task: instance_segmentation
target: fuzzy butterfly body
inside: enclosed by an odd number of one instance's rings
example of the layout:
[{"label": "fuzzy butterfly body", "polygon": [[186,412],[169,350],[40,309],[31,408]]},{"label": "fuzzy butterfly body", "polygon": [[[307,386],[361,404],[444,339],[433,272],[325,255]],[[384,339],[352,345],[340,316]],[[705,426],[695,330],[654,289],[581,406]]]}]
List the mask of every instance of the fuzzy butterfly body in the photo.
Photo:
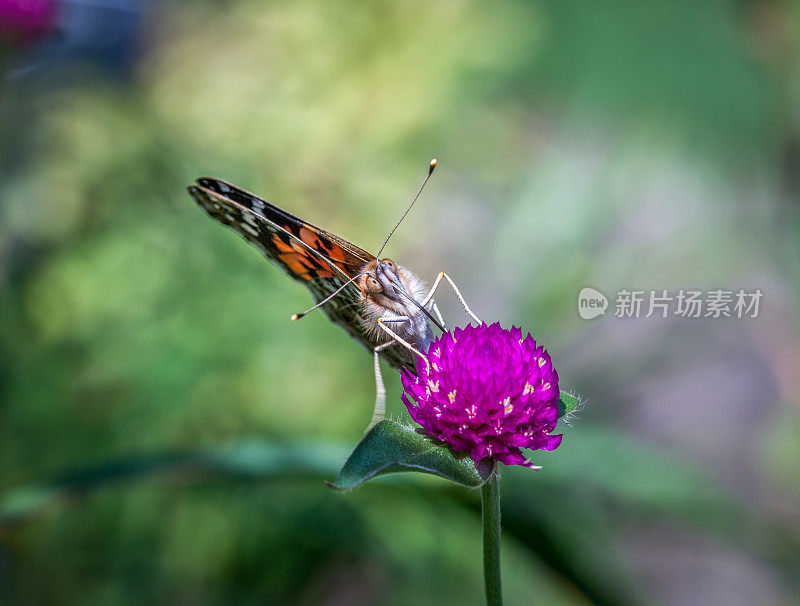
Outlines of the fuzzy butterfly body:
[{"label": "fuzzy butterfly body", "polygon": [[[318,304],[333,295],[322,307],[328,317],[371,351],[388,339],[378,326],[378,319],[393,323],[400,335],[416,346],[424,348],[433,336],[425,314],[419,304],[425,298],[425,290],[422,284],[411,272],[387,259],[382,260],[341,238],[306,222],[262,199],[227,182],[213,178],[201,178],[187,189],[192,198],[216,221],[230,228],[261,251],[265,256],[287,274],[307,287]],[[379,353],[396,368],[415,366],[413,356],[405,347],[385,347]]]}]

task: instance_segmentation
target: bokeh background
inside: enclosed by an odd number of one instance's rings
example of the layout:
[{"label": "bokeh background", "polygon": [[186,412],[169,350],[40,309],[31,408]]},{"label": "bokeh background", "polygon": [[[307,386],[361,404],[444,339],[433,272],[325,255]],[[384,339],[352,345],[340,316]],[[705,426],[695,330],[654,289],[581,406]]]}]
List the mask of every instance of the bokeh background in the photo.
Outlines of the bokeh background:
[{"label": "bokeh background", "polygon": [[[800,599],[800,354],[797,301],[800,260],[800,6],[792,1],[624,2],[326,2],[321,0],[200,2],[2,0],[0,128],[0,603],[14,604],[482,604],[479,496],[435,478],[395,476],[342,495],[326,488],[370,417],[374,391],[370,356],[318,313],[296,324],[287,319],[308,306],[310,297],[235,235],[210,221],[183,191],[199,175],[224,177],[374,252],[405,207],[435,156],[440,166],[418,205],[397,232],[387,252],[428,280],[447,269],[481,318],[522,326],[548,346],[565,386],[589,401],[556,451],[534,455],[543,471],[505,470],[503,579],[508,604],[796,604]],[[586,322],[577,314],[577,293],[588,285],[613,297],[619,289],[763,289],[757,319],[617,319],[611,314]],[[391,416],[404,419],[398,379],[386,368]],[[438,299],[450,323],[464,321],[456,301],[445,292]]]}]

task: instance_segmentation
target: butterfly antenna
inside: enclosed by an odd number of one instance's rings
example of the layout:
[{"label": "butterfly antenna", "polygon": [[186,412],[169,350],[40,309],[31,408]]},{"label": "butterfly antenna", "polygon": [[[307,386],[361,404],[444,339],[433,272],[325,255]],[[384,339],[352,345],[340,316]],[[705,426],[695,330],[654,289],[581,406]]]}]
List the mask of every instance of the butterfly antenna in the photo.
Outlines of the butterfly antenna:
[{"label": "butterfly antenna", "polygon": [[291,321],[296,321],[302,318],[312,311],[320,307],[332,299],[350,284],[362,276],[364,272],[361,272],[351,278],[340,287],[337,290],[321,301],[307,310],[299,314],[295,314],[290,317]]},{"label": "butterfly antenna", "polygon": [[411,203],[390,232],[377,254],[376,257],[380,258],[382,252],[393,234],[407,215],[421,194],[424,188],[431,176],[437,164],[437,160],[433,158],[430,163],[428,173],[425,179]]}]

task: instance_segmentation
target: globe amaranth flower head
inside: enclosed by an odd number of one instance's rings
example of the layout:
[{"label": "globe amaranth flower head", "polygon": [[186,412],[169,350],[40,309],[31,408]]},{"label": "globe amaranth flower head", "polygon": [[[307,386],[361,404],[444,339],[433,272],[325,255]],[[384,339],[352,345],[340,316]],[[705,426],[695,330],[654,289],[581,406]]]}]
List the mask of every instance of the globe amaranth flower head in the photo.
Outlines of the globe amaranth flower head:
[{"label": "globe amaranth flower head", "polygon": [[548,353],[529,335],[523,338],[521,328],[504,329],[496,323],[491,325],[470,326],[443,334],[428,347],[425,359],[417,357],[417,377],[404,368],[401,376],[405,392],[403,400],[412,418],[430,435],[448,444],[453,450],[467,452],[476,462],[488,458],[510,465],[535,466],[521,453],[521,448],[552,450],[561,444],[562,434],[551,435],[558,421],[558,377]]}]

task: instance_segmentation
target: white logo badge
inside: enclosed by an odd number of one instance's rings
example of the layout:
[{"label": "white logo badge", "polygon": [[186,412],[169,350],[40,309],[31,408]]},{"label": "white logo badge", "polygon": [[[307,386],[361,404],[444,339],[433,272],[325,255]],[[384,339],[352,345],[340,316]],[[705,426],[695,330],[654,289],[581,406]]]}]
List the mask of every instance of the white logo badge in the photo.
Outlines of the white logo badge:
[{"label": "white logo badge", "polygon": [[608,300],[604,294],[590,287],[583,287],[579,293],[578,298],[578,312],[581,318],[588,320],[604,314],[608,306]]}]

